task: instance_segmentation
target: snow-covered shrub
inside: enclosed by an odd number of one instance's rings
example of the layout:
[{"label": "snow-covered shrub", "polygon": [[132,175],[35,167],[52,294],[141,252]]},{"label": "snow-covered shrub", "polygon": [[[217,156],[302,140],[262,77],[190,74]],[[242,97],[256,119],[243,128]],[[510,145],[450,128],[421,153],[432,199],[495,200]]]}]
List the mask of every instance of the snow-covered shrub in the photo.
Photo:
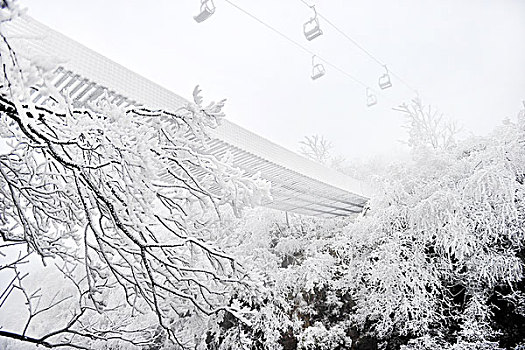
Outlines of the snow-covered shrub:
[{"label": "snow-covered shrub", "polygon": [[[508,122],[486,137],[454,142],[446,137],[443,147],[437,147],[438,143],[425,144],[417,135],[410,135],[415,143],[413,164],[392,167],[391,173],[383,180],[382,191],[370,201],[370,212],[354,224],[349,225],[339,240],[339,254],[342,258],[340,266],[342,279],[336,282],[341,290],[348,290],[356,304],[351,319],[360,329],[381,339],[403,337],[407,339],[434,335],[427,341],[453,345],[457,348],[493,348],[500,342],[505,346],[512,346],[525,337],[523,330],[513,330],[501,323],[504,317],[525,326],[525,319],[521,313],[524,286],[523,277],[525,233],[524,179],[525,169],[525,120],[521,114],[516,122]],[[416,102],[416,110],[423,110]]]},{"label": "snow-covered shrub", "polygon": [[331,329],[327,329],[322,323],[316,322],[315,324],[305,329],[300,336],[298,345],[298,349],[305,350],[326,350],[350,348],[352,342],[351,338],[346,335],[345,329],[339,326],[332,327]]}]

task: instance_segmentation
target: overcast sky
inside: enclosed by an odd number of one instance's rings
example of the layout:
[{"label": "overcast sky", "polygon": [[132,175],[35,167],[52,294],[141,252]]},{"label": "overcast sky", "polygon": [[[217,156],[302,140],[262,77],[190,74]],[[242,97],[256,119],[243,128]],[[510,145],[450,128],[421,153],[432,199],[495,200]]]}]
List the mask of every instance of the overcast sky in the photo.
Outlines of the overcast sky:
[{"label": "overcast sky", "polygon": [[[200,25],[192,19],[199,11],[200,0],[159,0],[155,1],[109,0],[74,1],[70,0],[21,0],[31,16],[96,51],[184,97],[190,97],[194,86],[200,84],[206,99],[228,99],[226,110],[228,119],[287,148],[299,150],[299,142],[305,135],[320,134],[333,142],[337,153],[347,156],[364,158],[401,150],[398,140],[405,139],[404,118],[391,108],[414,97],[414,93],[393,77],[393,87],[378,95],[379,105],[366,108],[365,88],[326,64],[327,75],[315,81],[311,81],[311,56],[223,0],[215,0],[216,13]],[[322,14],[420,92],[424,102],[434,106],[475,134],[485,134],[507,117],[515,117],[525,97],[525,0],[375,0],[359,1],[337,0],[307,0]],[[231,0],[231,1],[356,78],[377,90],[377,80],[384,69],[321,19],[323,35],[309,42],[303,36],[303,24],[313,13],[299,0]]]}]

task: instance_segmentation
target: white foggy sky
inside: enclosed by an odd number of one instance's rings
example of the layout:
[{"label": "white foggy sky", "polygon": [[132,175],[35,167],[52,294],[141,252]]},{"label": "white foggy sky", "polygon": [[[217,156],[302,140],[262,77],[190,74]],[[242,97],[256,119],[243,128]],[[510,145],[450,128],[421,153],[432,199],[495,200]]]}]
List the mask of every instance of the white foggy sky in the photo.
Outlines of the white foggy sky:
[{"label": "white foggy sky", "polygon": [[[193,20],[199,9],[199,0],[160,0],[156,1],[106,0],[75,1],[57,0],[21,0],[31,16],[115,61],[184,97],[190,97],[194,86],[200,84],[206,100],[228,98],[226,110],[228,119],[296,152],[304,135],[321,134],[334,143],[337,153],[352,158],[385,154],[401,149],[398,140],[405,138],[403,116],[390,109],[413,97],[413,93],[394,78],[394,86],[378,96],[379,104],[371,108],[365,105],[365,89],[326,65],[327,74],[319,80],[311,81],[311,57],[222,0],[215,0],[216,13],[200,25]],[[367,1],[317,0],[315,8],[421,92],[424,102],[431,104],[475,134],[485,134],[506,117],[515,117],[525,96],[525,0],[371,0]],[[377,80],[383,69],[321,20],[323,35],[308,43],[302,33],[302,26],[312,12],[298,0],[232,1],[377,90]]]}]

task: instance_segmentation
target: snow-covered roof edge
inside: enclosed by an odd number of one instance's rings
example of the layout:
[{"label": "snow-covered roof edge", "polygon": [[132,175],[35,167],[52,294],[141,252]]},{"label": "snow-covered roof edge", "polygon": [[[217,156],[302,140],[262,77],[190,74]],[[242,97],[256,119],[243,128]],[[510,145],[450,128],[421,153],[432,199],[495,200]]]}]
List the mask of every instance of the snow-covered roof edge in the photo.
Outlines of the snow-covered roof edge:
[{"label": "snow-covered roof edge", "polygon": [[[29,16],[22,18],[8,28],[15,36],[20,35],[21,40],[14,45],[20,49],[23,54],[31,56],[56,56],[65,68],[74,72],[131,99],[152,107],[170,110],[175,110],[187,104],[187,100],[165,88],[149,80],[96,52],[37,21]],[[223,120],[222,125],[211,132],[212,136],[283,167],[332,186],[366,198],[370,193],[365,184],[339,172],[312,161],[270,141],[227,120]]]}]

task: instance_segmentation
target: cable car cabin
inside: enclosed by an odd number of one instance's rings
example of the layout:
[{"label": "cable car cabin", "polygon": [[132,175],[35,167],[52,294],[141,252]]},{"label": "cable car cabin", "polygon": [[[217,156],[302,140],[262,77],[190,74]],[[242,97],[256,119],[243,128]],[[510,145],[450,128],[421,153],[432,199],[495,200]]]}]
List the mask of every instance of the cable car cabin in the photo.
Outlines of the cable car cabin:
[{"label": "cable car cabin", "polygon": [[315,80],[325,75],[325,71],[324,66],[320,63],[313,65],[311,79],[314,80]]},{"label": "cable car cabin", "polygon": [[194,20],[198,23],[200,23],[204,21],[210,17],[215,11],[215,7],[213,1],[211,0],[202,0],[200,9],[200,13],[196,16],[194,16]]},{"label": "cable car cabin", "polygon": [[377,97],[374,95],[369,95],[371,96],[367,96],[367,106],[369,107],[373,106],[377,104]]},{"label": "cable car cabin", "polygon": [[366,96],[367,100],[367,106],[370,107],[377,104],[377,97],[371,92],[369,88],[367,88]]},{"label": "cable car cabin", "polygon": [[312,74],[311,76],[312,80],[315,80],[321,77],[325,74],[325,70],[323,65],[320,63],[316,63],[316,59],[317,57],[318,56],[314,55],[312,57]]},{"label": "cable car cabin", "polygon": [[391,87],[392,85],[389,73],[386,65],[384,66],[385,70],[385,73],[381,76],[380,77],[378,81],[378,84],[381,89],[386,89]]},{"label": "cable car cabin", "polygon": [[322,30],[320,28],[319,21],[317,17],[313,17],[315,18],[312,18],[303,25],[304,33],[306,39],[310,41],[319,36],[323,34]]},{"label": "cable car cabin", "polygon": [[388,73],[384,73],[379,79],[379,87],[382,89],[386,89],[391,87],[392,85],[389,74]]},{"label": "cable car cabin", "polygon": [[314,16],[308,21],[303,25],[304,34],[306,38],[306,39],[310,41],[319,36],[323,34],[323,32],[321,31],[317,13],[315,7],[316,6],[311,6],[314,12]]}]

